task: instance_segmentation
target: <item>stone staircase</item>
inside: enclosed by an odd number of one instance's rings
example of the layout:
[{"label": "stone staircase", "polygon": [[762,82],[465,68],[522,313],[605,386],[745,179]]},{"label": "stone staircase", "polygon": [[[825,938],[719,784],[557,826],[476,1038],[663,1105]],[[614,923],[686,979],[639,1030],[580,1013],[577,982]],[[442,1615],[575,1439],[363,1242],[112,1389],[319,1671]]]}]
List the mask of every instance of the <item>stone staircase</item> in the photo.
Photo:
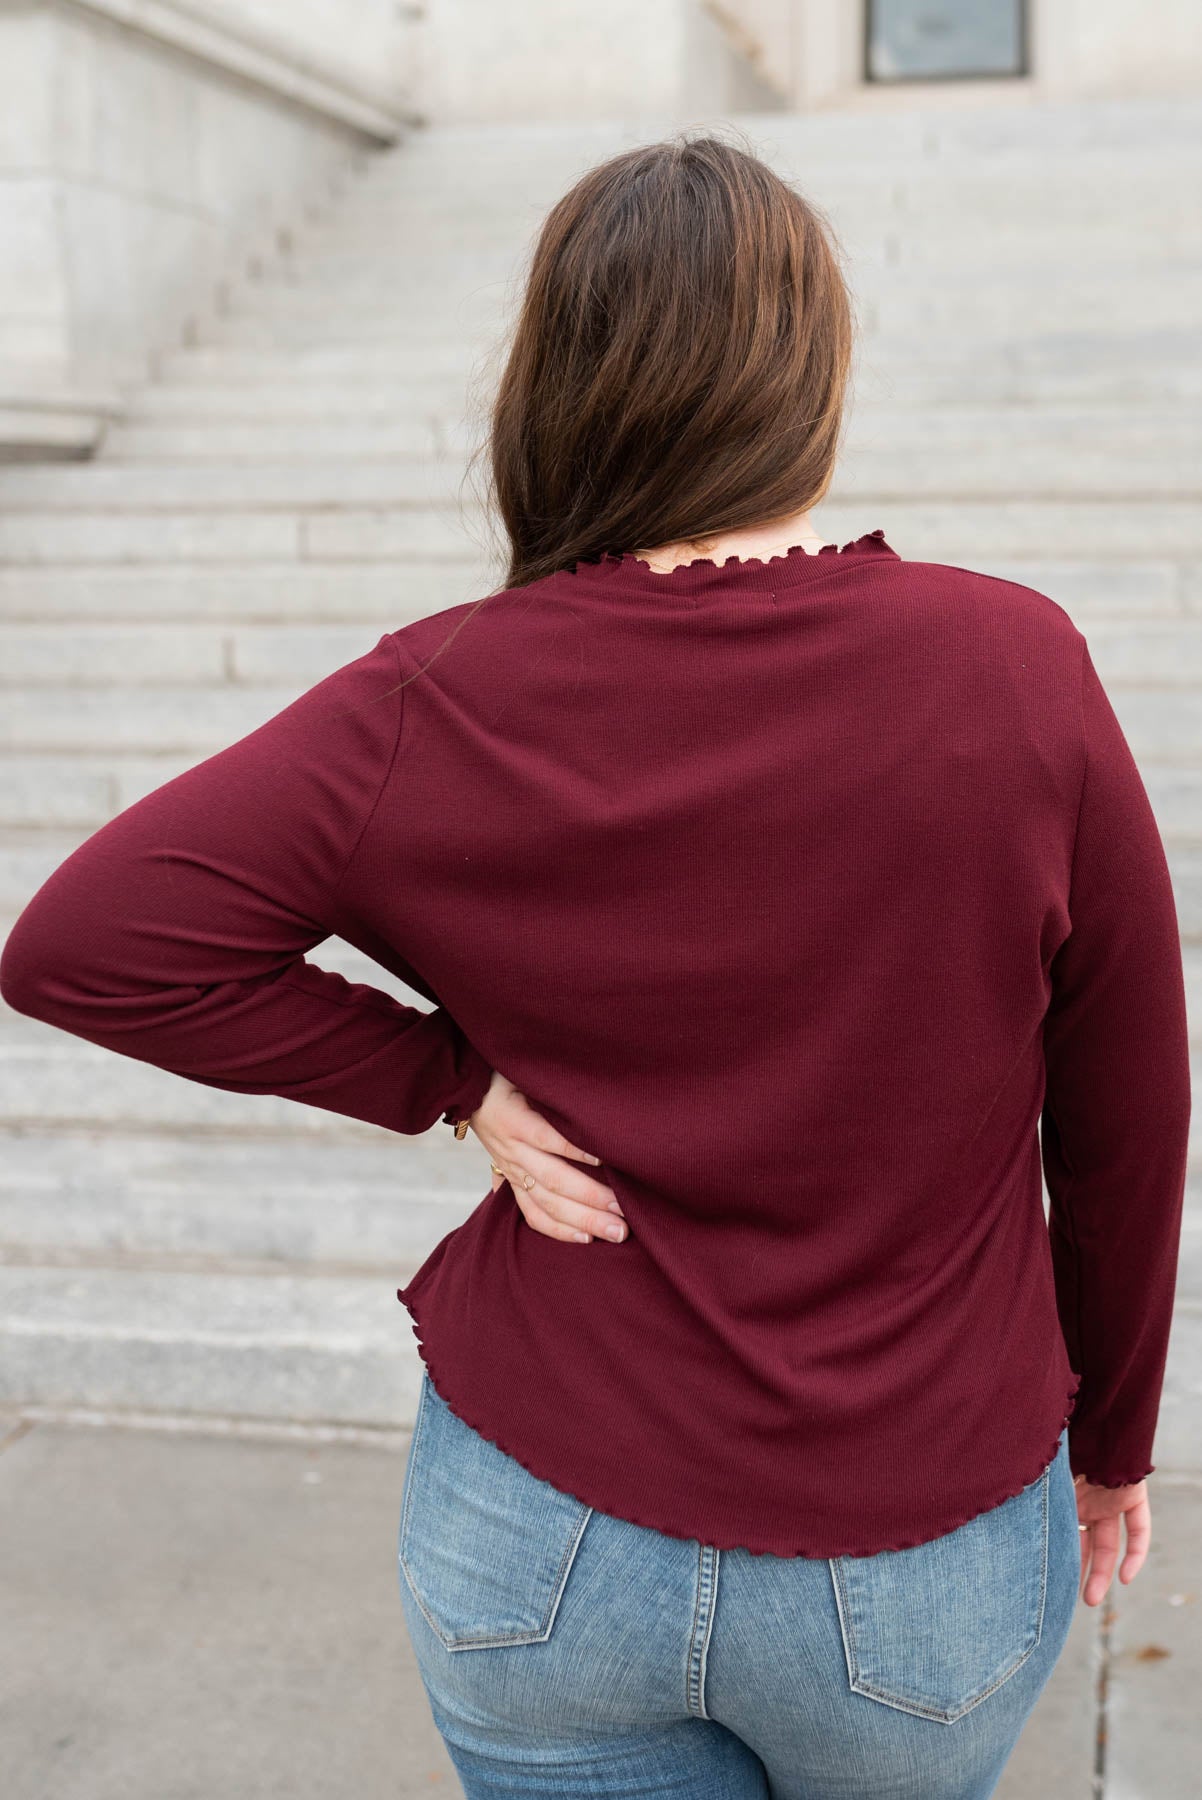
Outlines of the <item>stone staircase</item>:
[{"label": "stone staircase", "polygon": [[[645,119],[598,126],[430,128],[374,162],[336,208],[278,244],[192,344],[169,352],[93,463],[0,470],[0,584],[4,738],[0,758],[0,928],[71,849],[121,808],[249,730],[386,630],[498,585],[501,555],[463,471],[499,361],[494,346],[518,300],[522,252],[545,209],[588,163],[672,127]],[[1060,601],[1083,629],[1142,768],[1174,869],[1195,1030],[1202,1018],[1202,102],[1110,101],[738,119],[754,146],[826,208],[845,246],[861,332],[853,410],[838,481],[815,521],[836,542],[880,526],[903,557],[960,563],[1029,583]],[[282,1100],[226,1095],[110,1054],[6,1010],[1,1013],[0,1396],[35,1414],[152,1416],[256,1428],[387,1432],[411,1420],[420,1364],[395,1288],[488,1189],[487,1159],[442,1129],[408,1140]],[[1198,1473],[1202,1456],[1202,1196],[1195,1162],[1158,1456],[1161,1469]],[[422,1006],[427,1003],[335,939],[314,958]]]}]

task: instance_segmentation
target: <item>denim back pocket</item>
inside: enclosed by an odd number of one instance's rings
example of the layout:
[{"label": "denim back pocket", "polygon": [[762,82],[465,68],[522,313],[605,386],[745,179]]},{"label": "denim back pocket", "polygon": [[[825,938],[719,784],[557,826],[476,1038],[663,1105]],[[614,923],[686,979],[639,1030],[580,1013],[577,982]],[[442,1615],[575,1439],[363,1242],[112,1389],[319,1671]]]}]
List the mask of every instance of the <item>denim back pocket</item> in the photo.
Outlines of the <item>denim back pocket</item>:
[{"label": "denim back pocket", "polygon": [[942,1723],[952,1723],[988,1697],[1021,1667],[1040,1641],[1047,1587],[1049,1486],[1056,1460],[1016,1495],[928,1543],[873,1555],[829,1557],[851,1690],[890,1706]]},{"label": "denim back pocket", "polygon": [[459,1418],[441,1397],[424,1370],[403,1490],[398,1551],[401,1570],[420,1610],[444,1647],[450,1651],[530,1644],[548,1640],[572,1565],[593,1508],[538,1478]]}]

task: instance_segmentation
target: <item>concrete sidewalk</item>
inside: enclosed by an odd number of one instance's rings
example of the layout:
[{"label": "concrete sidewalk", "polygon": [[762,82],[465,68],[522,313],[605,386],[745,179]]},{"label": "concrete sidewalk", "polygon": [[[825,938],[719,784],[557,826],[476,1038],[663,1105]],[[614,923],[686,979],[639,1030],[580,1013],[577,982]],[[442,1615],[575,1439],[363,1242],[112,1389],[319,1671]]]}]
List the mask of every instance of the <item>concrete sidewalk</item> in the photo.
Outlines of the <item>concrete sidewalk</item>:
[{"label": "concrete sidewalk", "polygon": [[[462,1793],[431,1718],[400,1610],[395,1553],[407,1437],[401,1432],[368,1443],[49,1421],[11,1411],[0,1418],[0,1524],[4,1546],[0,1624],[0,1719],[6,1800],[409,1800],[409,1796]],[[1107,1606],[1079,1609],[1067,1647],[997,1791],[999,1800],[1184,1800],[1197,1794],[1202,1741],[1196,1703],[1202,1669],[1199,1488],[1152,1475],[1155,1540],[1147,1563],[1130,1590],[1113,1581]]]}]

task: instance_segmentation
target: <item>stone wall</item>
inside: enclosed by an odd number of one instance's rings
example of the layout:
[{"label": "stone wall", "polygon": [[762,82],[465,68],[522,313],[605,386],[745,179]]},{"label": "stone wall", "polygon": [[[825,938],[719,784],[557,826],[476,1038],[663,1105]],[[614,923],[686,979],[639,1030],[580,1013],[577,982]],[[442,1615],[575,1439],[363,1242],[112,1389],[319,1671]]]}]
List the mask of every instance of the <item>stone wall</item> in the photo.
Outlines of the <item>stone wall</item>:
[{"label": "stone wall", "polygon": [[686,119],[779,108],[784,93],[747,54],[753,44],[740,0],[534,0],[428,0],[418,27],[419,71],[416,87],[422,114],[433,122],[511,122],[634,117]]},{"label": "stone wall", "polygon": [[377,0],[305,0],[285,39],[271,36],[264,23],[278,8],[259,0],[34,0],[0,8],[0,454],[87,453],[107,416],[120,409],[123,386],[144,376],[152,349],[177,339],[191,313],[208,305],[216,284],[370,144],[390,142],[401,132],[411,104],[404,76],[411,21],[406,9]]}]

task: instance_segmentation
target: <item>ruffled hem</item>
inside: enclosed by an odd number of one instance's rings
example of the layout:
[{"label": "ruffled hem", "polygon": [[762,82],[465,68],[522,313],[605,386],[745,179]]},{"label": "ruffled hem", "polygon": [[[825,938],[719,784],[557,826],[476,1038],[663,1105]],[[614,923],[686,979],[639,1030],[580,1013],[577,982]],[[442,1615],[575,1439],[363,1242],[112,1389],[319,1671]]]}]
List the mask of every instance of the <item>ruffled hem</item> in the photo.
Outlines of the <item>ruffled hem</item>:
[{"label": "ruffled hem", "polygon": [[766,569],[804,557],[808,559],[825,555],[846,555],[878,549],[889,550],[883,528],[877,528],[840,546],[832,542],[824,544],[816,551],[809,551],[802,545],[790,546],[783,552],[764,559],[754,556],[740,557],[732,552],[720,564],[707,556],[700,556],[666,570],[655,570],[649,562],[632,552],[605,552],[597,559],[600,565],[627,568],[639,567],[652,576],[665,580],[700,569],[728,572],[735,570]]},{"label": "ruffled hem", "polygon": [[472,1409],[461,1405],[444,1392],[420,1334],[422,1326],[413,1301],[406,1298],[407,1288],[397,1288],[397,1297],[409,1312],[420,1358],[438,1395],[464,1423],[535,1477],[584,1505],[615,1518],[681,1541],[698,1542],[719,1550],[742,1550],[754,1556],[772,1555],[786,1560],[801,1557],[818,1560],[840,1557],[872,1556],[884,1550],[902,1550],[916,1547],[943,1536],[1015,1496],[1040,1477],[1058,1453],[1062,1433],[1071,1418],[1082,1377],[1077,1375],[1065,1398],[1066,1407],[1050,1449],[1043,1454],[1035,1471],[1021,1478],[1017,1484],[971,1512],[948,1518],[920,1537],[900,1540],[884,1545],[829,1551],[806,1545],[784,1549],[736,1540],[702,1536],[699,1532],[672,1527],[630,1511],[623,1502],[596,1494],[587,1496],[566,1485],[539,1460],[533,1463],[472,1417]]}]

